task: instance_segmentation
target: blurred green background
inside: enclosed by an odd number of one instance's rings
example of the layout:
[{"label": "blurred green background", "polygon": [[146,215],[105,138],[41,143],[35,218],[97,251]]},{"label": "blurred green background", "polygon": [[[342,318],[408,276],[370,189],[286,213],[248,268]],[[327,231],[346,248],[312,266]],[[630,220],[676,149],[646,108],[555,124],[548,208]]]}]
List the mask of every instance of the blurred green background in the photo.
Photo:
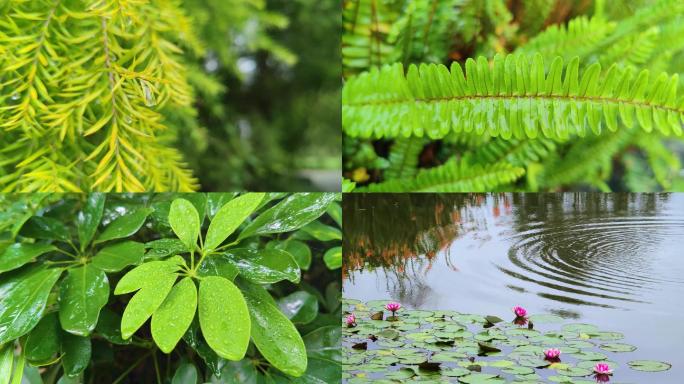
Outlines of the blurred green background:
[{"label": "blurred green background", "polygon": [[341,76],[340,42],[341,34],[341,10],[339,2],[334,0],[186,0],[182,3],[193,23],[199,43],[204,48],[201,53],[187,54],[190,67],[188,75],[196,93],[196,104],[193,110],[165,110],[169,125],[178,131],[179,146],[204,191],[232,191],[236,190],[271,191],[339,190],[341,178],[340,80]]}]

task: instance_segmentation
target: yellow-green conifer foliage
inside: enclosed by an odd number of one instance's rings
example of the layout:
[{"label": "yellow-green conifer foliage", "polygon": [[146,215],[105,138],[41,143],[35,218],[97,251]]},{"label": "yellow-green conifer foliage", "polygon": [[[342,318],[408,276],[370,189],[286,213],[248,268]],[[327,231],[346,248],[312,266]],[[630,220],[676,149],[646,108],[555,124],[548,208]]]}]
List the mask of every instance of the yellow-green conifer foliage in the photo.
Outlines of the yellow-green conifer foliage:
[{"label": "yellow-green conifer foliage", "polygon": [[176,133],[165,124],[161,109],[188,107],[193,101],[193,92],[187,81],[183,50],[201,51],[188,20],[175,0],[9,0],[0,11],[0,190],[29,192],[44,191],[98,191],[192,190],[197,188],[197,182],[186,168],[179,152],[172,146]]}]

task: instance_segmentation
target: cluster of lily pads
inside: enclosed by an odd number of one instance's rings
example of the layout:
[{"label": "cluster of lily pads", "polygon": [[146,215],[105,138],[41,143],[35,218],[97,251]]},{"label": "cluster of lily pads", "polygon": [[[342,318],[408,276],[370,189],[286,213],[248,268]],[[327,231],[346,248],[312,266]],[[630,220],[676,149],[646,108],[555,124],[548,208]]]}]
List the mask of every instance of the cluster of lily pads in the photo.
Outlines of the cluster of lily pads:
[{"label": "cluster of lily pads", "polygon": [[[624,337],[620,332],[603,331],[591,324],[575,323],[563,324],[564,318],[550,314],[528,314],[524,308],[514,307],[510,322],[495,316],[465,314],[449,310],[416,310],[402,309],[400,304],[382,300],[371,301],[364,303],[358,300],[343,298],[343,381],[350,384],[371,382],[376,383],[418,382],[488,384],[506,383],[531,384],[548,382],[570,384],[585,384],[610,381],[612,375],[619,376],[619,364],[609,358],[609,354],[633,352],[637,347],[619,341]],[[639,371],[652,372],[668,370],[672,366],[668,363],[648,360],[635,360],[628,363],[629,368]]]}]

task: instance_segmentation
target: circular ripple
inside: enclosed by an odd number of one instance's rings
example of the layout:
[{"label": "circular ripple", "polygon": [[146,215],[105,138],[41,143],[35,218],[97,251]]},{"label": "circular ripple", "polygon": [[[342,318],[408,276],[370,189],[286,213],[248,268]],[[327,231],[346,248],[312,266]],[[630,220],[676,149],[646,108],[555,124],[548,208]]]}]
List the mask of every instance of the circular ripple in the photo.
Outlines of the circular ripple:
[{"label": "circular ripple", "polygon": [[664,246],[673,249],[684,240],[684,217],[621,217],[581,219],[575,218],[553,223],[533,222],[516,229],[516,233],[509,233],[509,239],[512,243],[508,256],[509,265],[498,267],[500,271],[514,278],[539,287],[539,295],[546,298],[573,304],[612,307],[629,302],[639,302],[640,292],[654,289],[664,283],[684,284],[684,280],[668,276],[658,265],[658,257]]}]

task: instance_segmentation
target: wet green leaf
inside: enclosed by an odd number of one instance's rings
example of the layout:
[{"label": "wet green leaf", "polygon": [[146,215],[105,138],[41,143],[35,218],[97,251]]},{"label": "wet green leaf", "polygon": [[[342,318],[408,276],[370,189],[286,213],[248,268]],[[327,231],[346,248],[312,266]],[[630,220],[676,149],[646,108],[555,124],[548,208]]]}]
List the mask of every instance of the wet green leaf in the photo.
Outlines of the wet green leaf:
[{"label": "wet green leaf", "polygon": [[38,244],[16,243],[4,249],[4,250],[0,256],[0,273],[16,269],[22,266],[38,256],[56,249],[54,246],[47,244]]},{"label": "wet green leaf", "polygon": [[339,269],[342,265],[342,247],[335,247],[328,249],[325,253],[323,258],[326,265],[329,269]]},{"label": "wet green leaf", "polygon": [[264,357],[275,367],[285,373],[297,377],[302,376],[306,370],[307,364],[306,350],[303,339],[293,324],[277,307],[249,292],[245,292],[252,324],[251,331],[252,340]]},{"label": "wet green leaf", "polygon": [[132,344],[130,339],[125,340],[121,336],[120,326],[121,322],[121,316],[108,308],[104,308],[101,312],[95,330],[95,332],[106,340],[114,344],[123,345]]},{"label": "wet green leaf", "polygon": [[175,256],[166,260],[154,261],[148,262],[134,268],[124,275],[119,281],[113,294],[118,295],[132,292],[147,286],[154,284],[154,279],[150,279],[149,276],[161,276],[171,274],[175,276],[185,262],[183,258],[179,256]]},{"label": "wet green leaf", "polygon": [[328,215],[335,221],[340,228],[342,227],[342,218],[343,216],[342,212],[342,208],[340,204],[336,202],[335,202],[331,204],[330,205],[327,210]]},{"label": "wet green leaf", "polygon": [[188,251],[194,251],[197,245],[197,239],[200,232],[200,220],[199,215],[193,204],[187,200],[183,199],[175,199],[171,204],[168,217],[170,225],[176,235],[183,243]]},{"label": "wet green leaf", "polygon": [[84,265],[77,268],[69,269],[67,276],[62,283],[59,299],[60,307],[59,316],[62,327],[65,331],[82,336],[87,336],[96,326],[100,311],[108,301],[109,295],[109,282],[104,272],[90,265]]},{"label": "wet green leaf", "polygon": [[12,370],[14,359],[14,346],[11,342],[10,344],[0,346],[0,384],[9,384],[12,374]]},{"label": "wet green leaf", "polygon": [[340,229],[324,224],[319,221],[314,221],[301,228],[301,230],[318,240],[323,242],[337,240],[342,240],[342,234]]},{"label": "wet green leaf", "polygon": [[99,225],[102,218],[106,196],[104,193],[90,193],[87,197],[86,202],[82,210],[78,214],[76,220],[78,234],[81,250],[84,250],[86,246],[90,243]]},{"label": "wet green leaf", "polygon": [[307,367],[303,375],[298,379],[292,381],[296,383],[309,384],[336,383],[341,382],[342,373],[342,369],[339,363],[330,362],[329,360],[324,360],[314,357],[309,357]]},{"label": "wet green leaf", "polygon": [[183,340],[193,349],[196,351],[212,372],[216,375],[220,374],[222,368],[228,361],[223,359],[217,355],[215,351],[211,349],[202,336],[200,330],[198,318],[196,315],[187,331],[183,336]]},{"label": "wet green leaf", "polygon": [[290,195],[274,206],[265,211],[260,215],[243,230],[239,237],[241,239],[257,235],[276,233],[289,232],[300,228],[321,216],[335,199],[335,194],[329,193],[296,193]]},{"label": "wet green leaf", "polygon": [[177,274],[173,273],[160,273],[154,279],[150,279],[131,299],[127,305],[122,316],[121,329],[122,337],[126,339],[130,338],[147,320],[156,311],[166,298],[173,286],[177,278]]},{"label": "wet green leaf", "polygon": [[148,249],[146,253],[144,258],[147,260],[152,259],[158,259],[163,258],[168,256],[177,255],[186,252],[186,246],[178,239],[161,239],[152,241],[145,244],[145,248]]},{"label": "wet green leaf", "polygon": [[303,340],[306,346],[307,356],[342,363],[342,358],[340,346],[341,338],[341,330],[339,326],[325,326],[317,329],[304,336]]},{"label": "wet green leaf", "polygon": [[277,303],[280,309],[293,323],[306,324],[314,320],[318,314],[318,302],[316,297],[305,291],[298,291],[279,299]]},{"label": "wet green leaf", "polygon": [[198,269],[198,274],[200,277],[213,276],[219,276],[227,279],[233,281],[239,272],[234,262],[231,261],[221,255],[212,255],[205,258]]},{"label": "wet green leaf", "polygon": [[195,315],[197,304],[197,292],[194,281],[189,277],[186,277],[175,285],[159,308],[152,314],[151,329],[152,335],[154,340],[162,352],[169,353],[173,350],[178,342],[186,332],[192,321]]},{"label": "wet green leaf", "polygon": [[0,292],[3,296],[0,310],[0,345],[17,338],[27,333],[36,326],[41,318],[47,302],[48,296],[54,285],[62,273],[62,269],[48,269],[37,267],[4,276],[0,279]]},{"label": "wet green leaf", "polygon": [[241,276],[255,283],[273,283],[284,280],[288,280],[295,283],[299,282],[300,278],[300,269],[296,262],[290,254],[284,251],[276,249],[263,249],[259,250],[247,248],[239,248],[226,251],[223,256],[235,264],[239,271]]},{"label": "wet green leaf", "polygon": [[124,241],[101,249],[92,259],[92,265],[106,272],[117,272],[130,265],[137,265],[142,262],[144,254],[144,244],[132,241]]},{"label": "wet green leaf", "polygon": [[230,281],[222,277],[210,276],[201,280],[199,291],[199,317],[202,333],[210,347],[220,356],[229,360],[239,360],[243,358],[248,347],[251,327],[247,305],[241,291]]},{"label": "wet green leaf", "polygon": [[[172,288],[178,276],[177,272],[184,261],[181,257],[177,256],[163,261],[152,261],[137,267],[127,273],[118,283],[114,293],[118,295],[128,293],[139,290],[129,302],[124,311],[121,324],[122,338],[127,339],[140,328],[151,315],[162,303]],[[155,275],[154,279],[148,278]]]},{"label": "wet green leaf", "polygon": [[87,337],[78,336],[67,333],[63,333],[62,338],[62,364],[65,374],[69,376],[74,376],[84,371],[89,365],[92,352],[91,340]]},{"label": "wet green leaf", "polygon": [[33,330],[29,333],[24,346],[24,355],[32,364],[37,365],[51,361],[60,351],[61,340],[60,335],[60,328],[57,313],[53,312],[43,317]]},{"label": "wet green leaf", "polygon": [[216,377],[212,377],[212,383],[231,384],[253,383],[257,383],[258,375],[255,364],[256,363],[249,359],[245,359],[238,361],[227,361],[221,372],[220,379]]},{"label": "wet green leaf", "polygon": [[37,239],[57,240],[65,242],[70,241],[70,236],[69,231],[63,223],[53,218],[38,216],[33,216],[27,221],[21,229],[20,233],[22,236]]},{"label": "wet green leaf", "polygon": [[283,250],[291,254],[299,266],[303,270],[308,270],[310,266],[312,257],[311,250],[307,244],[301,241],[288,239],[284,241],[273,241],[267,244],[267,248],[274,248]]},{"label": "wet green leaf", "polygon": [[171,384],[196,384],[198,380],[198,375],[197,368],[192,364],[188,363],[184,363],[179,366],[174,375]]},{"label": "wet green leaf", "polygon": [[213,219],[219,209],[231,200],[235,198],[239,194],[236,192],[214,192],[210,193],[207,193],[207,216],[211,219]]},{"label": "wet green leaf", "polygon": [[111,222],[97,238],[95,243],[99,243],[115,239],[128,237],[134,234],[143,226],[148,216],[153,210],[150,208],[141,208],[118,218]]},{"label": "wet green leaf", "polygon": [[231,200],[220,208],[211,222],[207,232],[204,244],[205,249],[210,250],[214,250],[229,236],[255,211],[259,204],[263,199],[264,193],[247,193]]}]

